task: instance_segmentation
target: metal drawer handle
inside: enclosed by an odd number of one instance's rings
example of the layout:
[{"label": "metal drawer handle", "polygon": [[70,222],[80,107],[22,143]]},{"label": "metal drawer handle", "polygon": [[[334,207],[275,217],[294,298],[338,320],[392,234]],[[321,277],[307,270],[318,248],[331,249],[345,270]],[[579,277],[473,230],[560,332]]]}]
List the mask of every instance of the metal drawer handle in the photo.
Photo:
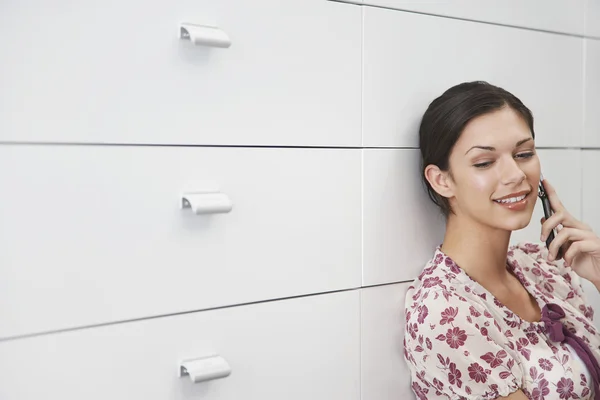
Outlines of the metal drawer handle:
[{"label": "metal drawer handle", "polygon": [[222,30],[216,27],[186,23],[181,23],[179,34],[180,39],[189,40],[195,45],[224,48],[227,48],[231,46],[231,41],[228,35]]},{"label": "metal drawer handle", "polygon": [[220,356],[217,355],[213,356],[189,360],[180,362],[179,375],[181,377],[188,375],[193,383],[197,383],[216,379],[225,378],[231,374],[231,368],[225,359]]}]

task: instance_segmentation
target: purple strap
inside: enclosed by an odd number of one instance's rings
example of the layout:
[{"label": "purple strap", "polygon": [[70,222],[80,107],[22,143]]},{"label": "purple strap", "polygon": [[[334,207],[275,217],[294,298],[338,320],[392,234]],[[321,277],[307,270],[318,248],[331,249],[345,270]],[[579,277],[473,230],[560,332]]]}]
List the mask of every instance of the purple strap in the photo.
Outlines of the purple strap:
[{"label": "purple strap", "polygon": [[594,388],[594,400],[600,400],[600,367],[596,359],[585,342],[564,327],[560,320],[565,317],[565,312],[558,304],[549,303],[544,306],[542,310],[542,322],[544,323],[546,332],[550,339],[555,342],[565,342],[573,348],[577,354],[585,364],[593,380]]}]

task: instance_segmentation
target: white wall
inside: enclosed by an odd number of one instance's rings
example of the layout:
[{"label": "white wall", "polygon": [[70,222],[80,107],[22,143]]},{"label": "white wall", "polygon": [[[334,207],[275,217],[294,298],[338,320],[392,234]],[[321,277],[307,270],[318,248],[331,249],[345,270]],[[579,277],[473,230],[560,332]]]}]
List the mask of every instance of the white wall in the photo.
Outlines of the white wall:
[{"label": "white wall", "polygon": [[[544,175],[553,181],[569,210],[600,232],[600,216],[595,200],[600,191],[596,174],[600,161],[600,0],[494,1],[481,8],[478,1],[326,0],[208,0],[99,2],[56,0],[52,2],[8,0],[0,4],[0,182],[3,186],[0,229],[0,398],[25,400],[42,398],[224,400],[241,398],[385,400],[412,398],[402,354],[404,294],[443,237],[443,221],[421,187],[416,127],[428,103],[448,87],[466,80],[485,79],[516,94],[533,110]],[[179,37],[181,21],[218,27],[232,42],[225,48],[197,45]],[[225,378],[195,383],[181,373],[181,361],[216,356],[223,357],[216,365],[201,360],[195,365],[216,368]],[[539,239],[538,208],[529,227],[514,234],[513,241]],[[600,295],[587,285],[590,302],[600,314]]]},{"label": "white wall", "polygon": [[[590,224],[600,234],[600,214],[596,205],[600,189],[596,176],[600,166],[600,53],[598,1],[501,2],[483,7],[477,2],[440,1],[432,2],[408,2],[392,0],[365,0],[364,18],[363,83],[363,147],[391,147],[365,150],[364,164],[364,239],[363,285],[391,283],[362,290],[363,350],[363,399],[414,398],[408,384],[407,371],[402,355],[403,320],[397,311],[404,308],[404,293],[418,272],[434,245],[440,243],[441,222],[433,217],[425,193],[415,194],[418,184],[416,137],[415,133],[421,114],[432,99],[454,83],[466,80],[483,79],[507,88],[523,100],[533,111],[536,121],[536,139],[544,175],[554,183],[563,202],[574,215]],[[513,234],[512,242],[539,240],[542,211],[538,203],[530,226]],[[584,285],[590,303],[596,311],[596,325],[600,326],[600,293],[586,281]]]}]

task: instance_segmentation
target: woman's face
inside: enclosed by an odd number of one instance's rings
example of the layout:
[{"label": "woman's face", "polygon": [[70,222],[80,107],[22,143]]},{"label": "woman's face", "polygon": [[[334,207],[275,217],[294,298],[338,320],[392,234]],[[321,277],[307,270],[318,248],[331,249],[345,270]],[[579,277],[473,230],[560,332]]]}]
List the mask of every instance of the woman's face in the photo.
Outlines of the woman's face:
[{"label": "woman's face", "polygon": [[449,199],[452,208],[460,217],[466,217],[493,228],[512,231],[524,228],[529,224],[536,203],[540,172],[540,164],[536,153],[534,141],[527,123],[520,115],[509,107],[473,119],[465,127],[450,156],[450,169],[452,173],[451,185],[453,196]]}]

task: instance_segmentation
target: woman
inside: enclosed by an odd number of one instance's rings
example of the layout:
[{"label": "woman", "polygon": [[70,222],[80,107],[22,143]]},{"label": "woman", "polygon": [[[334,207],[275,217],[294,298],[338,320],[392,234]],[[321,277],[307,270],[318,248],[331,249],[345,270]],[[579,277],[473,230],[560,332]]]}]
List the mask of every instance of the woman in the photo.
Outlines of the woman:
[{"label": "woman", "polygon": [[[406,296],[406,333],[404,343],[404,355],[411,372],[413,392],[419,399],[600,399],[599,379],[600,335],[592,323],[593,312],[584,299],[580,278],[588,279],[600,289],[600,240],[589,227],[570,215],[547,180],[543,182],[555,214],[541,225],[541,244],[526,243],[510,247],[511,232],[528,226],[536,203],[540,176],[540,163],[536,154],[532,113],[515,96],[502,89],[484,82],[468,82],[453,87],[432,102],[423,117],[420,128],[420,144],[423,166],[423,179],[430,197],[447,217],[445,237],[420,275],[410,287]],[[554,227],[559,231],[548,250],[543,242]],[[560,247],[565,257],[556,259]]]}]

